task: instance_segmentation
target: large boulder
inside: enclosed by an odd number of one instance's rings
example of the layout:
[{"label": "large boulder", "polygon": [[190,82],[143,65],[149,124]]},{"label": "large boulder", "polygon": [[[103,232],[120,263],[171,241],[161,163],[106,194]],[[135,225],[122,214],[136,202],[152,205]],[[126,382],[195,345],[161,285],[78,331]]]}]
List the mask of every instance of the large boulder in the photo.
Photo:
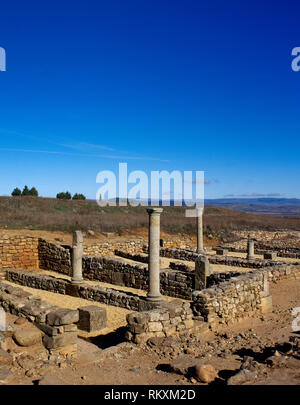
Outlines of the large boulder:
[{"label": "large boulder", "polygon": [[41,342],[41,340],[42,334],[40,330],[34,327],[24,329],[20,329],[14,332],[13,337],[13,338],[18,345],[26,347],[35,345],[36,344]]}]

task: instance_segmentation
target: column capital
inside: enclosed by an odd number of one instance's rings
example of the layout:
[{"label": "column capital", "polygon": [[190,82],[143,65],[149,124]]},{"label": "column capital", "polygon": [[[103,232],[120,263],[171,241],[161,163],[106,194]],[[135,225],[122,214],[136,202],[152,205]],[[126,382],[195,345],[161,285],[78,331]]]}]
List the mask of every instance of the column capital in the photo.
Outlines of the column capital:
[{"label": "column capital", "polygon": [[156,214],[158,215],[162,213],[163,212],[163,208],[147,208],[147,212],[149,215]]}]

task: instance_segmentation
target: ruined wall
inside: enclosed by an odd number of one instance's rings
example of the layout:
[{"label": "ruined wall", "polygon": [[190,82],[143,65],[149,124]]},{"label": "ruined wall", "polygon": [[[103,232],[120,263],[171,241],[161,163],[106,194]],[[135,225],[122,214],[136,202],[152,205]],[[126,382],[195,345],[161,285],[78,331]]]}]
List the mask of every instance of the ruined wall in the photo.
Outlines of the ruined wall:
[{"label": "ruined wall", "polygon": [[[95,257],[83,257],[83,277],[90,280],[96,280],[113,284],[122,285],[138,289],[148,290],[148,266],[140,264],[133,265],[125,261],[115,259],[106,257],[101,258]],[[169,269],[160,272],[161,293],[168,296],[186,299],[190,299],[192,291],[194,287],[194,276],[193,274],[170,270]]]},{"label": "ruined wall", "polygon": [[192,299],[193,303],[192,308],[195,316],[199,316],[203,317],[205,321],[215,323],[213,322],[229,323],[239,318],[248,317],[269,308],[271,303],[271,298],[266,290],[266,280],[271,282],[289,278],[295,278],[300,279],[300,265],[294,265],[290,266],[280,266],[263,270],[254,271],[234,277],[229,280],[200,291],[194,291]]},{"label": "ruined wall", "polygon": [[[278,266],[278,262],[269,260],[255,259],[250,260],[243,258],[229,256],[213,255],[206,255],[210,263],[213,264],[232,266],[248,268],[260,268],[272,266]],[[160,257],[166,257],[186,261],[190,261],[194,262],[200,255],[197,253],[188,250],[172,248],[160,248]],[[283,262],[282,265],[286,265]]]},{"label": "ruined wall", "polygon": [[109,242],[95,243],[89,246],[84,246],[84,256],[106,256],[113,255],[115,250],[121,250],[125,251],[129,253],[143,253],[143,248],[146,242],[143,238],[139,240],[129,240],[121,242]]},{"label": "ruined wall", "polygon": [[42,269],[56,271],[67,275],[71,275],[71,255],[70,250],[46,241],[46,240],[39,238],[38,241],[38,245],[39,267]]},{"label": "ruined wall", "polygon": [[164,337],[178,335],[187,331],[189,331],[194,328],[193,314],[189,303],[185,303],[178,301],[172,301],[167,303],[161,304],[161,306],[155,309],[138,313],[134,313],[127,315],[128,330],[126,335],[127,339],[133,341],[134,343],[141,344],[145,343],[152,337]]},{"label": "ruined wall", "polygon": [[114,252],[115,255],[121,257],[133,260],[139,262],[144,263],[148,263],[148,254],[142,253],[132,253],[122,250],[116,249]]},{"label": "ruined wall", "polygon": [[0,268],[18,267],[25,269],[37,269],[39,266],[38,252],[37,250],[38,242],[38,238],[33,237],[29,236],[13,236],[3,235],[0,240]]},{"label": "ruined wall", "polygon": [[92,301],[100,302],[105,304],[132,310],[137,311],[143,308],[143,302],[141,303],[141,297],[135,294],[114,289],[88,285],[83,283],[82,285],[74,286],[67,280],[61,279],[54,277],[22,270],[8,269],[6,272],[6,280],[24,286],[48,291],[56,293],[74,296]]},{"label": "ruined wall", "polygon": [[0,282],[0,304],[5,311],[21,317],[24,317],[35,324],[43,333],[43,345],[52,353],[58,353],[62,355],[71,356],[77,354],[77,323],[79,319],[79,315],[77,310],[64,309],[47,303],[36,298],[31,294],[26,292],[19,288]]}]

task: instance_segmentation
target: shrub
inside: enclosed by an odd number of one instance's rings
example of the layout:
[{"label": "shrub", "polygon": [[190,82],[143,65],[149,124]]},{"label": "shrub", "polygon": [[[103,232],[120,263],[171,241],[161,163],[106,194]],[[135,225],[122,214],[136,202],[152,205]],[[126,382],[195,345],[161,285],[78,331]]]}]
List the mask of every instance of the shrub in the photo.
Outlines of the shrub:
[{"label": "shrub", "polygon": [[27,185],[24,186],[26,187],[24,187],[22,192],[22,196],[26,196],[30,195],[30,191]]},{"label": "shrub", "polygon": [[82,194],[74,193],[76,194],[74,194],[72,199],[75,200],[84,200],[87,198]]},{"label": "shrub", "polygon": [[71,199],[71,195],[68,191],[66,192],[61,192],[56,195],[56,198],[59,199],[65,199],[69,200]]},{"label": "shrub", "polygon": [[36,188],[34,187],[32,187],[29,191],[29,195],[34,196],[38,196],[38,192]]},{"label": "shrub", "polygon": [[16,188],[12,191],[11,195],[14,196],[21,196],[22,193],[20,189],[18,188]]}]

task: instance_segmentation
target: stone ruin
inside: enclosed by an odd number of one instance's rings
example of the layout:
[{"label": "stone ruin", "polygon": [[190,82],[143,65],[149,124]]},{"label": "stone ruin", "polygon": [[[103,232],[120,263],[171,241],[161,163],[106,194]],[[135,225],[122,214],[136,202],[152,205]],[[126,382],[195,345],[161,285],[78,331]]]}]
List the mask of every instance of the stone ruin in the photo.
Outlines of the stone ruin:
[{"label": "stone ruin", "polygon": [[[147,209],[149,217],[149,234],[148,247],[140,241],[135,245],[127,242],[117,244],[116,249],[109,248],[109,253],[114,252],[118,257],[88,255],[83,243],[83,237],[80,231],[73,233],[73,247],[63,247],[35,237],[12,237],[4,236],[0,241],[0,303],[6,311],[27,318],[42,331],[44,346],[50,351],[57,350],[70,354],[75,354],[78,329],[89,332],[102,330],[106,325],[107,318],[105,310],[92,305],[94,301],[110,305],[124,308],[134,311],[127,318],[127,327],[126,338],[138,344],[144,343],[151,337],[165,337],[192,332],[201,333],[216,323],[231,323],[238,319],[272,310],[272,298],[269,293],[269,282],[285,278],[300,278],[300,263],[285,263],[276,261],[277,252],[264,252],[264,260],[255,258],[255,240],[248,238],[247,258],[229,256],[230,246],[218,247],[215,255],[207,253],[203,245],[202,215],[197,218],[198,239],[196,249],[188,248],[176,248],[160,239],[160,222],[161,208]],[[51,306],[16,287],[5,284],[5,280],[19,285],[82,298],[91,301],[91,305],[87,305],[76,310],[70,310]],[[146,297],[119,289],[87,284],[85,280],[93,280],[147,291]],[[214,273],[211,268],[215,263],[230,267],[253,269],[245,273],[230,270],[222,273]],[[71,280],[51,276],[31,271],[36,269],[52,271],[70,276]],[[160,269],[160,256],[176,260],[166,269]],[[173,297],[174,301],[165,301],[163,295]],[[120,257],[131,259],[135,262],[128,262]],[[193,266],[184,262],[195,262]]]}]

